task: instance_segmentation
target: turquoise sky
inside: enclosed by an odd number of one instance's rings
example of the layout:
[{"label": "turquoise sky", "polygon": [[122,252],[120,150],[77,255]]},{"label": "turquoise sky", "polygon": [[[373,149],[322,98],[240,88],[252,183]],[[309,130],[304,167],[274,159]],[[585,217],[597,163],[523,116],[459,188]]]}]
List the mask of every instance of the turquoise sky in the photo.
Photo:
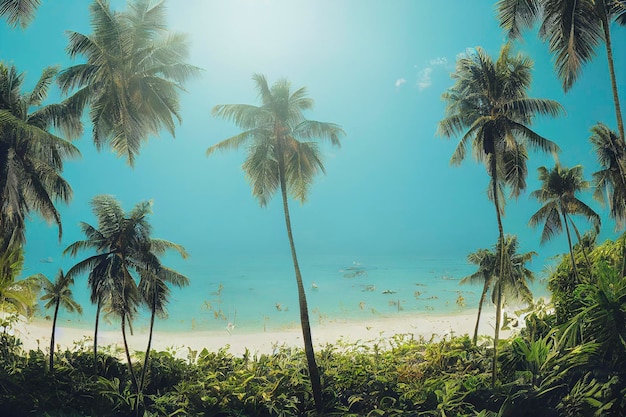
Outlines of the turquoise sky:
[{"label": "turquoise sky", "polygon": [[[256,256],[289,256],[279,199],[260,209],[240,169],[244,152],[204,156],[207,147],[238,132],[232,124],[212,118],[209,111],[216,104],[257,102],[251,74],[264,73],[270,82],[285,76],[295,88],[306,86],[317,104],[308,118],[341,124],[347,134],[340,149],[324,147],[327,175],[318,178],[305,205],[291,204],[296,242],[305,263],[307,254],[345,254],[346,261],[377,254],[462,259],[470,252],[496,243],[497,229],[493,206],[486,196],[488,180],[484,167],[469,159],[460,167],[451,167],[448,161],[458,140],[435,137],[436,124],[445,114],[440,94],[452,84],[450,77],[457,55],[479,45],[495,57],[505,39],[495,20],[494,2],[449,0],[427,1],[318,0],[314,1],[168,0],[170,29],[187,33],[192,44],[190,62],[204,69],[203,76],[187,84],[187,92],[181,94],[183,120],[173,139],[165,132],[161,139],[152,139],[143,149],[133,170],[106,150],[97,154],[91,141],[89,124],[82,139],[76,142],[84,158],[67,163],[65,176],[75,190],[74,202],[61,208],[65,232],[61,244],[56,240],[57,229],[34,217],[28,227],[27,274],[43,271],[51,275],[60,266],[68,268],[75,260],[60,257],[63,248],[80,237],[78,221],[94,222],[89,205],[90,199],[100,193],[114,194],[128,210],[140,200],[153,199],[155,235],[185,245],[193,257],[186,263],[173,258],[170,264],[184,272],[234,260],[239,263]],[[562,146],[561,163],[567,166],[583,163],[587,179],[598,168],[588,140],[590,127],[599,120],[616,127],[604,48],[597,51],[598,56],[567,95],[562,92],[545,45],[538,42],[533,31],[515,48],[528,54],[536,61],[531,96],[554,99],[563,104],[568,114],[557,119],[537,119],[534,129]],[[47,0],[42,5],[33,24],[24,30],[12,30],[0,23],[0,58],[27,72],[27,85],[32,85],[46,65],[71,65],[65,51],[67,29],[91,34],[87,0]],[[538,186],[536,167],[554,165],[550,159],[532,153],[529,163],[528,191],[507,204],[504,231],[518,235],[522,250],[541,252],[532,269],[540,271],[546,258],[568,250],[564,236],[540,248],[540,231],[527,228],[528,219],[540,206],[527,195]],[[626,30],[614,27],[617,74],[622,101],[626,101]],[[588,194],[580,197],[602,212],[603,220],[602,238],[614,236],[613,223]],[[119,9],[125,5],[121,1],[111,2]],[[580,219],[580,229],[589,227]]]}]

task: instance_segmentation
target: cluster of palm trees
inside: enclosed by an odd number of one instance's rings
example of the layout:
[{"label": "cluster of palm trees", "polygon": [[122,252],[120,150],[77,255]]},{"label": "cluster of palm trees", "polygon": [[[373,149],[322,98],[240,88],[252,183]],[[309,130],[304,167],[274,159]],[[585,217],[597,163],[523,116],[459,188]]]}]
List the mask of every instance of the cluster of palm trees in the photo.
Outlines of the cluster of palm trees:
[{"label": "cluster of palm trees", "polygon": [[[71,58],[82,56],[87,61],[61,71],[57,68],[47,68],[31,93],[21,93],[22,75],[13,67],[0,63],[0,241],[4,255],[24,244],[24,218],[33,211],[56,223],[62,235],[61,220],[53,202],[71,200],[71,187],[61,176],[64,160],[80,155],[70,140],[82,134],[81,114],[88,107],[94,143],[98,149],[108,146],[132,167],[143,143],[164,128],[174,136],[175,120],[181,121],[177,96],[184,82],[200,70],[186,63],[187,43],[184,35],[167,33],[162,3],[140,0],[130,3],[127,12],[112,12],[106,0],[95,0],[90,6],[93,34],[70,33],[67,51]],[[470,147],[474,157],[485,165],[489,178],[488,197],[494,204],[499,236],[493,250],[481,249],[467,258],[480,268],[465,280],[481,280],[483,286],[474,338],[476,342],[482,305],[490,288],[496,308],[493,373],[495,384],[501,311],[506,298],[530,299],[527,283],[534,276],[525,266],[535,252],[519,254],[517,238],[505,234],[502,222],[507,196],[516,198],[525,190],[530,149],[557,155],[560,147],[530,128],[535,116],[559,116],[564,110],[555,100],[528,97],[533,62],[521,53],[513,54],[508,42],[495,62],[480,47],[458,60],[453,77],[454,85],[441,96],[447,105],[445,117],[439,122],[438,133],[444,137],[462,136],[450,162],[460,165]],[[292,91],[289,81],[279,80],[270,87],[263,75],[253,75],[261,105],[217,105],[212,114],[233,121],[243,132],[208,148],[207,156],[218,150],[246,148],[248,153],[242,169],[262,207],[280,190],[297,285],[304,343],[317,411],[322,412],[321,382],[314,355],[306,298],[294,242],[287,196],[305,202],[313,177],[324,169],[316,139],[325,139],[338,146],[344,131],[336,124],[307,120],[302,113],[314,105],[304,88]],[[97,196],[92,203],[99,226],[80,225],[87,239],[70,244],[65,253],[75,256],[81,249],[96,252],[46,285],[48,305],[57,309],[71,294],[66,291],[76,275],[88,272],[92,302],[98,306],[93,354],[97,356],[97,328],[101,309],[107,309],[119,317],[130,371],[137,393],[143,387],[151,342],[151,335],[141,376],[136,378],[126,343],[126,332],[141,302],[151,308],[151,334],[155,316],[164,313],[170,284],[183,286],[188,278],[161,265],[159,258],[167,248],[186,255],[182,246],[152,238],[146,218],[151,204],[142,202],[127,214],[111,196]],[[555,68],[566,92],[572,86],[600,43],[605,46],[617,123],[617,133],[600,123],[592,127],[592,140],[602,170],[593,174],[596,198],[609,203],[610,215],[620,228],[626,219],[626,161],[623,123],[615,73],[611,35],[611,23],[626,24],[626,4],[623,0],[498,0],[497,5],[499,22],[511,40],[521,37],[522,31],[539,23],[539,34],[555,57]],[[532,227],[543,223],[542,243],[565,229],[574,270],[577,275],[570,226],[581,242],[581,234],[571,219],[575,214],[586,217],[597,232],[601,218],[575,195],[591,187],[583,178],[582,167],[566,168],[557,163],[554,168],[538,168],[542,187],[530,194],[544,205],[529,219]],[[40,0],[0,0],[0,13],[12,27],[30,22]],[[68,98],[59,104],[40,106],[55,78]]]},{"label": "cluster of palm trees", "polygon": [[[511,197],[518,197],[526,187],[528,148],[551,152],[557,161],[554,168],[539,167],[539,174],[543,186],[530,195],[545,204],[529,219],[531,227],[544,223],[541,244],[565,228],[575,277],[577,272],[570,230],[572,226],[580,244],[583,239],[571,216],[582,215],[592,223],[595,234],[600,230],[600,216],[575,195],[591,187],[583,178],[582,167],[563,168],[556,159],[557,145],[528,128],[535,115],[559,116],[563,108],[555,101],[526,97],[530,86],[532,62],[521,54],[510,56],[511,45],[507,42],[495,63],[478,47],[475,52],[458,60],[453,78],[456,83],[441,96],[447,104],[446,116],[439,124],[439,134],[447,137],[461,135],[461,140],[450,161],[455,165],[464,160],[467,148],[471,146],[474,158],[485,164],[490,180],[488,198],[494,202],[499,236],[494,251],[482,249],[469,255],[467,260],[479,266],[477,272],[465,278],[464,282],[482,282],[483,286],[474,336],[475,343],[483,303],[490,288],[496,308],[496,318],[493,356],[492,383],[496,381],[497,354],[503,296],[528,295],[526,283],[533,276],[516,271],[513,266],[521,267],[532,257],[532,253],[518,255],[512,248],[516,248],[514,237],[505,237],[501,217],[504,213],[504,191],[509,188]],[[626,191],[624,130],[614,66],[610,27],[612,23],[626,24],[626,2],[616,0],[498,0],[497,5],[499,22],[511,40],[521,37],[522,30],[540,22],[539,36],[549,43],[550,51],[554,54],[556,70],[566,92],[572,86],[582,70],[583,65],[593,57],[595,47],[601,43],[605,44],[618,129],[617,134],[600,122],[592,128],[592,141],[602,169],[593,174],[596,190],[594,196],[601,202],[608,200],[612,217],[620,228],[626,216]]]},{"label": "cluster of palm trees", "polygon": [[[61,70],[57,67],[46,68],[31,92],[22,92],[24,77],[13,65],[0,63],[0,246],[2,273],[0,281],[0,302],[3,309],[25,315],[32,306],[39,288],[43,285],[45,308],[55,308],[50,353],[50,368],[52,372],[54,355],[54,333],[59,307],[80,311],[80,307],[73,299],[69,288],[79,274],[88,273],[92,301],[97,305],[96,328],[94,338],[94,358],[97,364],[97,331],[100,312],[104,309],[120,318],[127,359],[136,391],[140,392],[145,382],[155,317],[165,315],[170,290],[168,285],[187,286],[187,277],[161,264],[160,258],[169,248],[187,257],[183,246],[152,237],[148,216],[151,212],[151,202],[142,202],[127,214],[112,196],[96,196],[91,203],[99,225],[80,224],[86,238],[71,245],[64,251],[73,256],[85,249],[91,254],[66,272],[60,271],[54,282],[42,276],[16,282],[22,265],[26,217],[33,212],[57,224],[61,239],[63,229],[60,215],[55,205],[59,201],[67,203],[72,199],[72,189],[62,175],[64,161],[81,154],[71,141],[83,133],[82,114],[88,108],[96,148],[109,147],[132,166],[143,142],[164,128],[174,136],[175,121],[181,121],[178,96],[186,80],[199,74],[200,69],[186,63],[188,44],[185,35],[167,31],[164,3],[145,0],[134,1],[122,12],[112,11],[107,0],[95,0],[90,6],[92,35],[70,32],[67,52],[71,58],[83,57],[86,61]],[[126,340],[126,331],[140,305],[146,305],[151,313],[149,340],[141,376],[135,377]],[[0,0],[0,14],[10,26],[26,25],[31,21],[40,0]],[[66,97],[61,103],[42,105],[55,81]]]}]

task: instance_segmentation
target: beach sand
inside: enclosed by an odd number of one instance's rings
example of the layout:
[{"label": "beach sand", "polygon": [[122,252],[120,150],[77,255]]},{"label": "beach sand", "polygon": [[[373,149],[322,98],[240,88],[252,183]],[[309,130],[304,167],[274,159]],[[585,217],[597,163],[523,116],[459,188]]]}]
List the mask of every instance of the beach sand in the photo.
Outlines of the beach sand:
[{"label": "beach sand", "polygon": [[[446,314],[423,313],[362,321],[345,321],[337,320],[320,324],[312,324],[312,337],[316,347],[340,341],[347,342],[372,343],[401,334],[410,334],[417,338],[440,340],[445,337],[473,334],[477,310],[467,310],[463,312]],[[152,349],[161,351],[168,350],[176,353],[178,357],[186,357],[188,348],[199,351],[206,347],[209,351],[216,351],[227,346],[229,352],[235,355],[242,355],[247,349],[252,353],[272,353],[277,346],[302,347],[302,334],[299,327],[285,330],[261,332],[244,332],[237,329],[213,331],[171,332],[159,331],[157,322],[152,343]],[[45,351],[49,349],[51,329],[51,321],[36,320],[16,325],[13,331],[21,339],[25,350],[40,348]],[[75,342],[84,342],[85,346],[92,346],[93,329],[80,329],[59,325],[57,329],[55,343],[62,350],[74,347]],[[116,345],[123,346],[121,331],[99,331],[98,346]],[[489,309],[484,309],[478,334],[493,336],[495,318]],[[130,351],[145,351],[148,337],[147,333],[136,332],[128,337]],[[500,337],[505,338],[511,335],[511,331],[502,331]]]}]

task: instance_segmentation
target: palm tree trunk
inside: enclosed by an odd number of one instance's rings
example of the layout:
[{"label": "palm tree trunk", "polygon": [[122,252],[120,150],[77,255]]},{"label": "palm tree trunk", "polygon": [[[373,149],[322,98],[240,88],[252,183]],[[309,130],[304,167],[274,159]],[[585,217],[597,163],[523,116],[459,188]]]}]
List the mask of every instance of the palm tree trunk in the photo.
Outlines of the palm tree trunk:
[{"label": "palm tree trunk", "polygon": [[618,92],[615,72],[611,38],[608,17],[605,10],[601,17],[605,40],[610,77],[616,115],[618,131],[622,140],[626,140],[626,135],[625,137],[623,120]]},{"label": "palm tree trunk", "polygon": [[316,410],[319,416],[323,414],[322,389],[319,371],[316,363],[311,333],[307,301],[296,253],[291,224],[288,203],[284,167],[284,160],[281,152],[279,155],[279,176],[286,227],[289,240],[297,284],[300,316],[305,352],[307,360],[308,368]]},{"label": "palm tree trunk", "polygon": [[126,357],[128,364],[129,371],[131,376],[133,385],[136,393],[139,393],[137,379],[133,368],[131,359],[129,349],[127,342],[126,331],[125,329],[126,325],[126,314],[122,314],[121,319],[121,327]]},{"label": "palm tree trunk", "polygon": [[[155,310],[154,305],[152,307],[150,323],[149,336],[148,343],[144,360],[141,377],[140,384],[140,388],[143,393],[144,388],[145,377],[148,365],[152,339],[153,335],[153,331],[155,318]],[[156,291],[154,291],[155,295],[156,298]]]},{"label": "palm tree trunk", "polygon": [[94,371],[97,376],[98,373],[98,362],[97,358],[98,336],[98,332],[99,320],[101,308],[101,299],[99,296],[98,298],[96,316],[94,335],[94,344],[93,348],[94,358]]},{"label": "palm tree trunk", "polygon": [[497,288],[496,301],[496,318],[494,338],[494,347],[492,369],[492,386],[495,387],[497,376],[497,359],[498,355],[497,350],[499,339],[500,324],[501,320],[502,300],[502,287],[500,283],[503,279],[502,275],[504,262],[504,235],[498,193],[497,161],[495,154],[491,154],[491,169],[492,185],[494,204],[496,211],[499,235],[500,257],[497,274],[497,280],[494,286]]},{"label": "palm tree trunk", "polygon": [[480,319],[483,305],[485,300],[489,285],[489,281],[485,280],[484,286],[482,291],[481,296],[479,303],[477,318],[473,337],[473,343],[476,347]]},{"label": "palm tree trunk", "polygon": [[573,249],[567,218],[564,212],[562,211],[561,210],[561,214],[563,217],[565,224],[566,233],[568,241],[569,249],[571,257],[572,266],[577,284],[581,283],[580,282],[580,281],[576,265],[576,262]]},{"label": "palm tree trunk", "polygon": [[584,244],[581,236],[578,229],[571,218],[568,216],[570,222],[575,232],[577,239],[578,242],[580,246],[587,265],[589,269],[589,273],[591,273],[592,267],[592,265],[588,257],[587,251]]},{"label": "palm tree trunk", "polygon": [[54,313],[53,319],[51,339],[50,346],[49,369],[49,372],[52,373],[53,371],[54,349],[55,343],[55,333],[58,314],[59,309],[60,305],[60,300],[57,300]]}]

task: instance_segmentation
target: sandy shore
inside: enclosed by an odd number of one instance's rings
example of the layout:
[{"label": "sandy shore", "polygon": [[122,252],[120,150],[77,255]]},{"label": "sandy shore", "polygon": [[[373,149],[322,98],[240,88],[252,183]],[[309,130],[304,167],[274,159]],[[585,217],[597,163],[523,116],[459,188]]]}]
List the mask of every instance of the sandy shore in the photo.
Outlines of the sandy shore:
[{"label": "sandy shore", "polygon": [[[428,340],[432,337],[436,340],[452,335],[473,334],[476,317],[476,310],[467,310],[463,312],[443,315],[424,313],[363,321],[338,321],[322,324],[312,324],[312,334],[315,345],[319,346],[339,341],[352,342],[370,342],[388,338],[398,334],[412,334],[417,338],[421,336]],[[228,346],[231,353],[241,355],[247,348],[252,353],[270,353],[278,346],[283,345],[294,347],[302,347],[302,334],[299,328],[287,330],[249,333],[234,328],[230,332],[226,329],[220,331],[166,332],[155,330],[152,347],[157,350],[171,350],[183,357],[187,355],[187,347],[198,351],[205,347],[212,351]],[[15,327],[14,331],[21,339],[25,350],[40,348],[45,351],[49,348],[51,329],[51,321],[36,320],[29,323],[22,323]],[[83,341],[86,346],[92,346],[93,330],[64,327],[57,327],[56,343],[61,349],[72,348],[77,341]],[[122,345],[121,331],[103,331],[99,333],[98,346]],[[128,340],[131,351],[144,351],[147,344],[147,333],[128,335]],[[483,314],[479,334],[493,335],[493,313],[487,309]],[[502,337],[508,337],[509,332],[503,332]]]}]

